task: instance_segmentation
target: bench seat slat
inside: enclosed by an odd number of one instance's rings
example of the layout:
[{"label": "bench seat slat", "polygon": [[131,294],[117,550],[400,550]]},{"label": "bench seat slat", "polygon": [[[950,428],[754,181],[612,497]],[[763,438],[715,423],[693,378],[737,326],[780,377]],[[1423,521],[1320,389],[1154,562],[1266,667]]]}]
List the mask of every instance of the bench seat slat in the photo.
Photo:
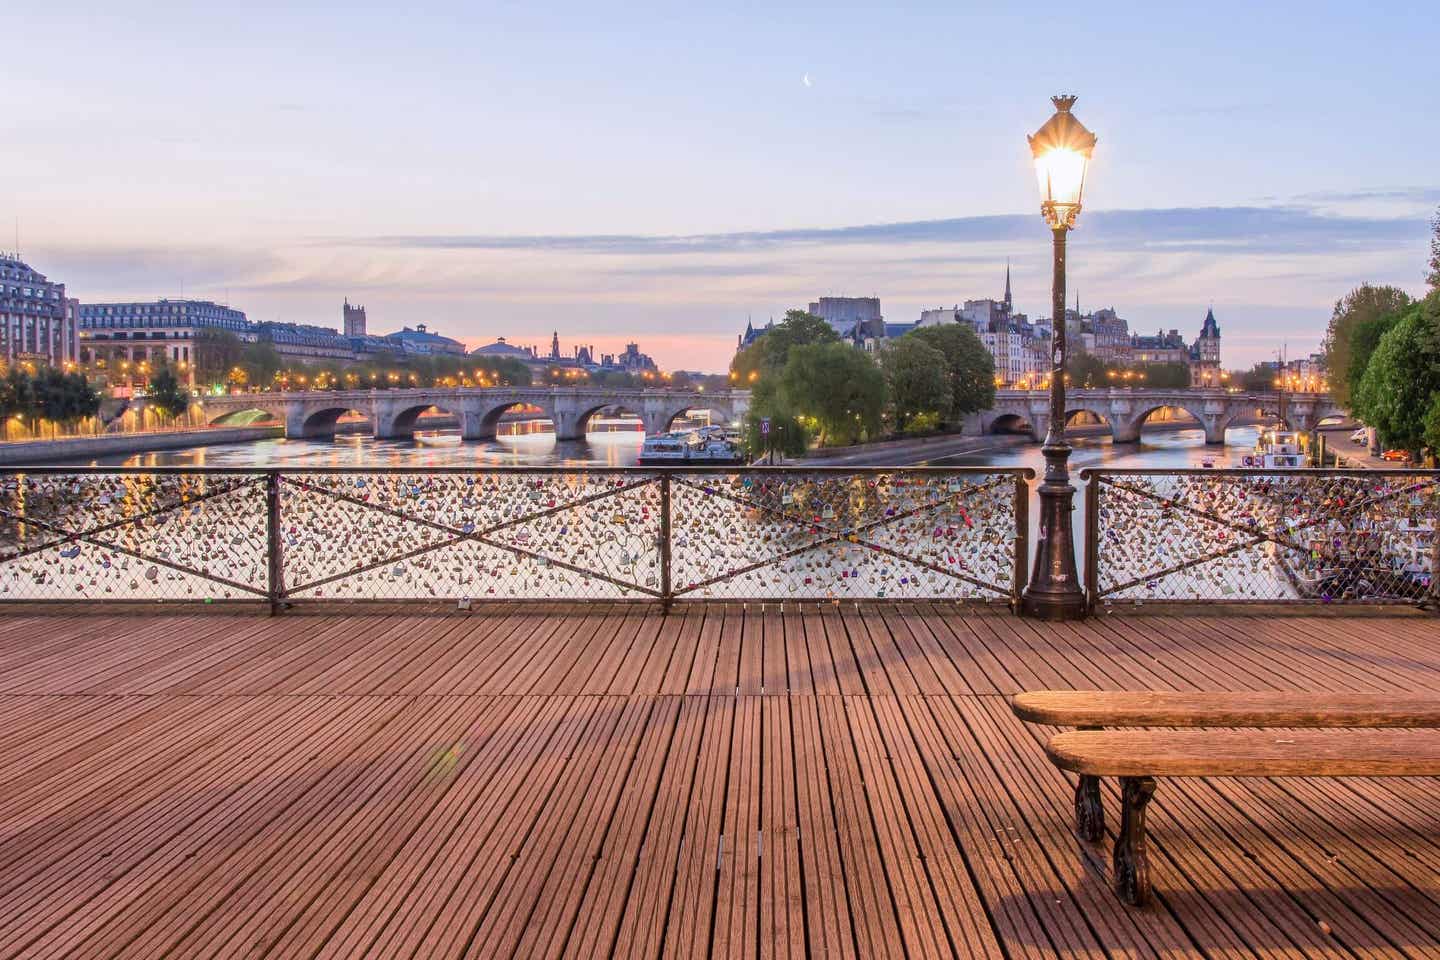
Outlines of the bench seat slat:
[{"label": "bench seat slat", "polygon": [[1401,730],[1289,730],[1108,730],[1063,732],[1051,738],[1045,750],[1055,764],[1064,769],[1091,776],[1145,777],[1255,777],[1440,776],[1440,732]]},{"label": "bench seat slat", "polygon": [[1179,692],[1035,691],[1018,693],[1011,700],[1013,712],[1025,721],[1061,726],[1092,727],[1158,726],[1177,727],[1440,727],[1440,697],[1400,693],[1363,694],[1292,692]]}]

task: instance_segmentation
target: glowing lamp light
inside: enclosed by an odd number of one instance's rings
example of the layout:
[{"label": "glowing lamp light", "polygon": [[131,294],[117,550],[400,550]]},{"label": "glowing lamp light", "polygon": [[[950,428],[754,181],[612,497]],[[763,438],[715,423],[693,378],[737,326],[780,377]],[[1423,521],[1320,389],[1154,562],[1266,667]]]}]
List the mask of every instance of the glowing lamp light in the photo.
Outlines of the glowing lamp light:
[{"label": "glowing lamp light", "polygon": [[1028,138],[1034,160],[1042,201],[1042,213],[1052,229],[1068,229],[1073,227],[1080,210],[1088,163],[1097,139],[1070,111],[1077,98],[1068,94],[1051,98],[1057,112],[1036,132]]}]

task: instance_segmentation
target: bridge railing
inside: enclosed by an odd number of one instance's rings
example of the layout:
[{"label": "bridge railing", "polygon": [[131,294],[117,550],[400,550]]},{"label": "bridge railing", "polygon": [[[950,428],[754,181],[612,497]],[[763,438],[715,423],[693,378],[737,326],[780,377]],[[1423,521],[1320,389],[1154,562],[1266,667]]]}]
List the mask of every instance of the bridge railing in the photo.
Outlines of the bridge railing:
[{"label": "bridge railing", "polygon": [[966,468],[854,469],[841,468],[665,469],[621,468],[279,469],[56,467],[0,470],[0,601],[258,602],[273,608],[310,601],[559,599],[632,600],[936,599],[1014,602],[1026,580],[1029,469]]},{"label": "bridge railing", "polygon": [[1145,601],[1331,603],[1435,603],[1440,593],[1440,470],[1086,469],[1080,473],[1085,485],[1085,576],[1089,601],[1094,605]]}]

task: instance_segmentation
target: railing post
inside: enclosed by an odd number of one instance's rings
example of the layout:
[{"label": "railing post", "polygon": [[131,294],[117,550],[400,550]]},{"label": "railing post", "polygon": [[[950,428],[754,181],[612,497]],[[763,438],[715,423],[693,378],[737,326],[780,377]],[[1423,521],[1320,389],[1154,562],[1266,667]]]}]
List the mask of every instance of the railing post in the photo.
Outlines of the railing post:
[{"label": "railing post", "polygon": [[278,471],[270,471],[266,478],[268,585],[268,596],[272,615],[278,614],[283,607],[283,599],[285,594],[282,547],[280,480]]},{"label": "railing post", "polygon": [[1029,525],[1030,498],[1027,471],[1022,470],[1015,475],[1015,485],[1013,509],[1015,519],[1014,568],[1011,596],[1012,612],[1020,613],[1021,595],[1028,581]]},{"label": "railing post", "polygon": [[662,473],[660,479],[660,542],[661,568],[660,575],[661,597],[663,611],[668,614],[673,598],[671,574],[671,551],[672,543],[671,520],[671,478],[669,473]]},{"label": "railing post", "polygon": [[1095,472],[1082,470],[1082,477],[1085,481],[1085,550],[1084,573],[1088,609],[1092,612],[1096,609],[1098,601],[1100,478]]}]

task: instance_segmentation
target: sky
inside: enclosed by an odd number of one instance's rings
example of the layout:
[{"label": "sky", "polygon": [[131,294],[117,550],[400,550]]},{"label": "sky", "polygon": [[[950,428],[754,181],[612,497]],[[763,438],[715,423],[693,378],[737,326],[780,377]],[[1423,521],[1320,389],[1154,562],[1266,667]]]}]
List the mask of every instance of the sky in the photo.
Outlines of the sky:
[{"label": "sky", "polygon": [[887,321],[913,322],[921,309],[1001,294],[1009,260],[1017,308],[1035,317],[1049,314],[1050,251],[1024,137],[1049,117],[1052,93],[1077,93],[1076,115],[1099,137],[1079,226],[1070,238],[1069,289],[1085,309],[1111,305],[1139,332],[1176,328],[1192,338],[1213,303],[1227,367],[1317,349],[1333,303],[1360,282],[1390,283],[1421,293],[1430,216],[1440,204],[1440,125],[1433,123],[1434,52],[1440,39],[1440,8],[1428,3],[1105,4],[673,3],[81,4],[54,1],[0,14],[7,82],[0,84],[0,250],[18,245],[27,262],[85,301],[191,296],[232,303],[254,319],[339,325],[342,298],[366,305],[374,332],[420,323],[476,346],[500,337],[523,344],[591,344],[608,353],[632,339],[669,369],[723,370],[749,317],[758,324],[823,295],[879,295]]}]

